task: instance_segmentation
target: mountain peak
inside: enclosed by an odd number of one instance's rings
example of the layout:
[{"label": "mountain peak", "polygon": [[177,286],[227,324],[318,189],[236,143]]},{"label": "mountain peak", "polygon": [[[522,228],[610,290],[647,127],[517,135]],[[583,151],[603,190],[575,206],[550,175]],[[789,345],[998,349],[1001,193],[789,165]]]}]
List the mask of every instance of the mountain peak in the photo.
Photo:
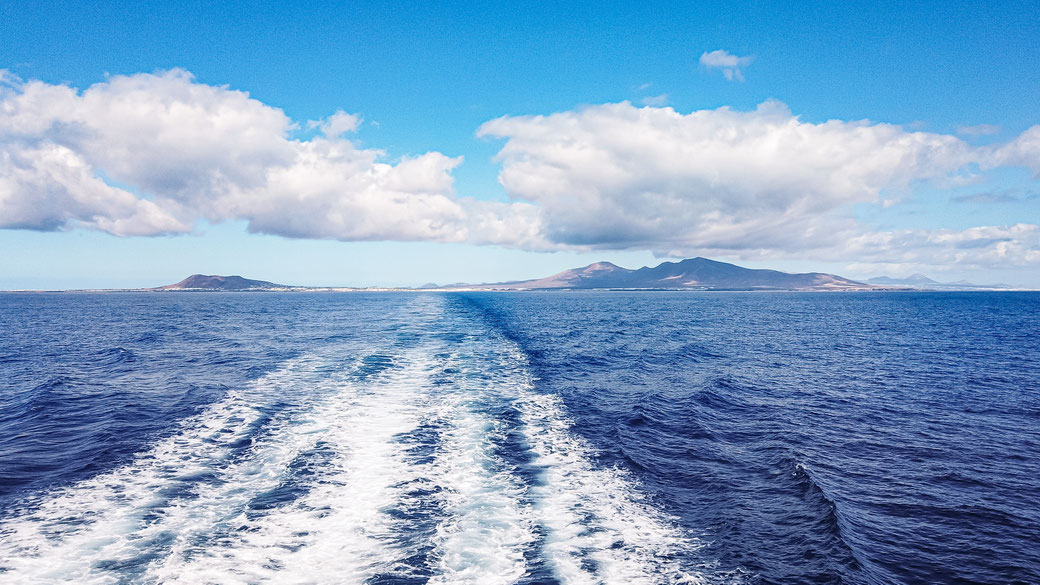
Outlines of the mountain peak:
[{"label": "mountain peak", "polygon": [[925,275],[918,273],[914,273],[905,280],[915,282],[922,283],[936,283],[937,281]]},{"label": "mountain peak", "polygon": [[596,262],[578,270],[578,271],[583,272],[611,271],[616,270],[621,270],[620,267],[610,262],[604,261]]}]

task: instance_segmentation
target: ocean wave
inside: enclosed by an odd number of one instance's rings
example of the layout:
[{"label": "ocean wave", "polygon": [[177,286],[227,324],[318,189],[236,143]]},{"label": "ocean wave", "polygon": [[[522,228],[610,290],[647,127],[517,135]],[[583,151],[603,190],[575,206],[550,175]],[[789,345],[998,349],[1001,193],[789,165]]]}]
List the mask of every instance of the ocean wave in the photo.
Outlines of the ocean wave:
[{"label": "ocean wave", "polygon": [[137,361],[137,355],[132,351],[122,347],[113,347],[98,351],[96,354],[102,364],[109,366],[117,364],[130,363]]}]

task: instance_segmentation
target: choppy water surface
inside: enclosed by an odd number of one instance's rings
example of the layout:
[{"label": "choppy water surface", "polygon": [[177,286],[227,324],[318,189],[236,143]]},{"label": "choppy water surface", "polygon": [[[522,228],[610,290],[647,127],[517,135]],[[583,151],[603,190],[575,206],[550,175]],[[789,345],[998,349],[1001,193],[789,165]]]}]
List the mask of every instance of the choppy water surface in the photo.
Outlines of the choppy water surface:
[{"label": "choppy water surface", "polygon": [[802,294],[588,293],[487,294],[0,294],[0,583],[356,583],[360,584],[953,583],[1039,583],[1040,568],[1040,295],[1032,293]]}]

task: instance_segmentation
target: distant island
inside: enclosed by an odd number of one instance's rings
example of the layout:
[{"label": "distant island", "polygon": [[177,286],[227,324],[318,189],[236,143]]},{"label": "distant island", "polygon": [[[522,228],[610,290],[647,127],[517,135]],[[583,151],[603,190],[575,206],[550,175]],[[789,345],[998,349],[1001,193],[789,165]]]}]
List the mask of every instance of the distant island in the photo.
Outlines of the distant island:
[{"label": "distant island", "polygon": [[698,257],[677,262],[663,262],[657,266],[637,269],[627,269],[608,262],[598,262],[585,267],[568,270],[545,278],[523,281],[467,286],[458,288],[488,288],[504,290],[593,289],[743,290],[873,290],[886,287],[862,283],[831,274],[821,273],[804,273],[794,274],[765,269],[750,269],[727,263]]},{"label": "distant island", "polygon": [[211,290],[234,291],[257,290],[288,289],[294,288],[285,285],[281,285],[266,281],[247,279],[240,276],[226,276],[194,274],[177,283],[160,287],[151,290]]},{"label": "distant island", "polygon": [[[627,269],[608,262],[599,262],[539,279],[479,284],[462,283],[444,286],[428,283],[417,289],[400,289],[370,288],[362,290],[551,290],[631,290],[820,291],[898,290],[902,288],[876,283],[865,283],[826,273],[787,273],[774,270],[745,268],[732,264],[698,257],[677,262],[664,262],[654,267]],[[195,274],[177,283],[145,290],[162,291],[294,291],[319,290],[359,290],[363,289],[295,286],[281,285],[266,281],[246,279],[240,276],[221,276]]]},{"label": "distant island", "polygon": [[444,286],[428,283],[416,288],[368,287],[364,288],[342,287],[316,287],[285,285],[242,277],[194,274],[177,283],[143,290],[154,291],[345,291],[368,290],[472,290],[499,291],[540,290],[692,290],[715,291],[815,291],[1012,290],[1009,285],[978,285],[967,282],[941,283],[918,273],[906,278],[876,277],[862,282],[827,273],[789,273],[766,269],[752,269],[701,257],[674,262],[666,261],[654,267],[627,269],[608,262],[597,262],[584,267],[571,269],[543,278],[519,281],[477,284],[458,283]]}]

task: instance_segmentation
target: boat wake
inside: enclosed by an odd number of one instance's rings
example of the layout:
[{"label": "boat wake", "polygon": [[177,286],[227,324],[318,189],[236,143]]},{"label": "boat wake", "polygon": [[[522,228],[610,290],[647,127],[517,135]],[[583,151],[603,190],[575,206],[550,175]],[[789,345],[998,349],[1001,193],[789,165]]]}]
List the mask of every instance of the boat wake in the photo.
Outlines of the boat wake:
[{"label": "boat wake", "polygon": [[700,544],[651,503],[627,472],[597,465],[595,450],[575,432],[559,397],[536,391],[527,361],[518,345],[480,323],[445,312],[442,297],[417,297],[409,309],[389,321],[382,339],[330,344],[289,362],[188,419],[125,466],[19,503],[0,518],[0,583],[469,583],[487,585],[514,583],[611,584],[700,583],[707,579],[687,561]]}]

